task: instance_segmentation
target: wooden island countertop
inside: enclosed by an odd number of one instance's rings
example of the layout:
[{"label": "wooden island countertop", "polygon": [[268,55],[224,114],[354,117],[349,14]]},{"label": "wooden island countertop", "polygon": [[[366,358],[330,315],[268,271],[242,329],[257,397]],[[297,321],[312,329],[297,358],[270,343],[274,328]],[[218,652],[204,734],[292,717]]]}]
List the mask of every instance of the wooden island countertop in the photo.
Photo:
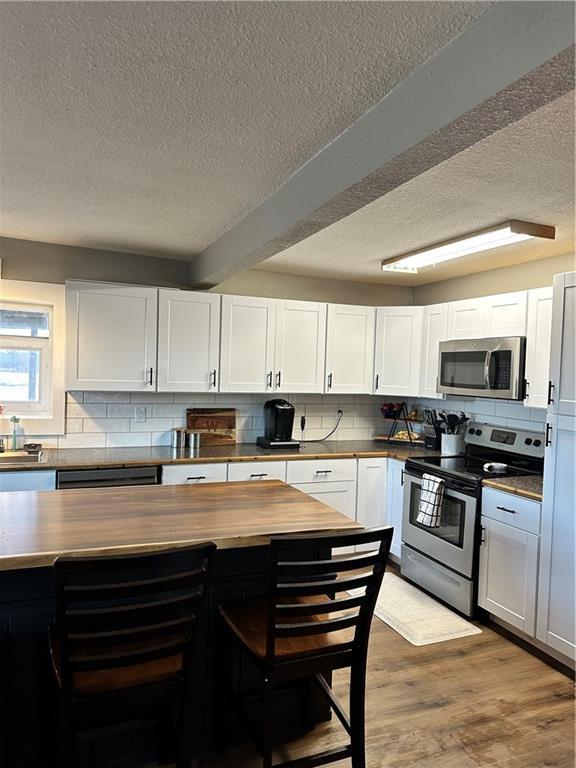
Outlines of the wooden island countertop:
[{"label": "wooden island countertop", "polygon": [[266,543],[269,536],[274,534],[355,529],[361,526],[344,515],[279,480],[213,483],[193,486],[173,485],[24,492],[5,492],[0,495],[0,571],[50,566],[58,556],[72,554],[93,555],[134,553],[210,540],[222,548],[253,546]]}]

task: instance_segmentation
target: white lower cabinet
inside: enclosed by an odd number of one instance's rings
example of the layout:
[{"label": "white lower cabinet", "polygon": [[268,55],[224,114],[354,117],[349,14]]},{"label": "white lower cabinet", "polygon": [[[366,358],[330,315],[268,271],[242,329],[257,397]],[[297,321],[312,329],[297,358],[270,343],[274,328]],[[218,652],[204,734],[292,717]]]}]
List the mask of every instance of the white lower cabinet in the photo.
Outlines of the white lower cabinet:
[{"label": "white lower cabinet", "polygon": [[399,559],[401,555],[402,525],[403,499],[403,478],[404,462],[394,459],[387,459],[387,466],[386,513],[386,524],[394,526],[394,532],[390,551],[392,555]]},{"label": "white lower cabinet", "polygon": [[25,471],[14,471],[0,472],[0,491],[31,491],[54,490],[56,483],[56,475],[55,471],[41,470],[29,470]]},{"label": "white lower cabinet", "polygon": [[174,465],[163,465],[161,479],[162,484],[199,484],[215,482],[225,482],[227,479],[227,464],[221,463],[219,464],[196,464]]},{"label": "white lower cabinet", "polygon": [[228,481],[252,481],[276,479],[286,481],[286,461],[258,461],[256,462],[246,462],[230,463],[228,471]]},{"label": "white lower cabinet", "polygon": [[[387,525],[386,514],[387,464],[387,458],[358,459],[357,491],[356,520],[365,527],[370,528]],[[369,550],[374,548],[374,544],[367,544],[357,548]]]},{"label": "white lower cabinet", "polygon": [[490,613],[502,619],[512,626],[533,637],[535,633],[536,599],[539,544],[539,536],[501,522],[482,516],[482,543],[480,549],[479,584],[478,604]]},{"label": "white lower cabinet", "polygon": [[[287,471],[287,482],[299,490],[337,510],[351,519],[356,521],[356,491],[357,463],[355,459],[339,459],[333,460],[307,460],[288,462]],[[341,548],[338,553],[353,552],[353,548]]]},{"label": "white lower cabinet", "polygon": [[326,482],[321,481],[313,483],[292,484],[294,488],[302,491],[313,498],[330,506],[353,520],[356,520],[356,484],[354,481],[342,482]]}]

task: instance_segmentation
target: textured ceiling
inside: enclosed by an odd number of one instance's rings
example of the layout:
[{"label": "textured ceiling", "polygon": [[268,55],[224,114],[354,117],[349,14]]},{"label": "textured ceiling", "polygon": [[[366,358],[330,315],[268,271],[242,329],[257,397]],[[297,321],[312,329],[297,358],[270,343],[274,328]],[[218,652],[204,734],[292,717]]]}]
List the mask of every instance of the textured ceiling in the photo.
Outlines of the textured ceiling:
[{"label": "textured ceiling", "polygon": [[[574,161],[574,92],[570,92],[392,191],[329,227],[261,263],[258,269],[292,274],[404,285],[418,285],[503,266],[566,253],[574,249],[575,166]],[[423,270],[417,275],[391,275],[380,272],[380,261],[511,218],[515,218],[555,225],[557,229],[556,241],[533,240],[467,257]]]},{"label": "textured ceiling", "polygon": [[112,2],[68,3],[0,2],[1,83],[0,164],[0,234],[10,237],[185,258],[201,250],[279,186],[302,163],[341,132],[413,70],[451,40],[490,5],[477,2]]}]

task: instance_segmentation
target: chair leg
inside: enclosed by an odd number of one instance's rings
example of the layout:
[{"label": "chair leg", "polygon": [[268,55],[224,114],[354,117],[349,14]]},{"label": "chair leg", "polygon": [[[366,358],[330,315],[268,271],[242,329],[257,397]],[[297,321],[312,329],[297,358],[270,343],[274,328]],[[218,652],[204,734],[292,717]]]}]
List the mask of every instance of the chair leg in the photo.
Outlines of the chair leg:
[{"label": "chair leg", "polygon": [[74,762],[74,735],[70,723],[70,714],[64,710],[61,714],[60,725],[60,736],[58,756],[58,764],[59,768],[73,768]]},{"label": "chair leg", "polygon": [[172,711],[170,707],[165,711],[158,713],[158,749],[159,765],[165,765],[171,763],[173,759],[174,753],[173,744],[175,740],[174,730],[172,720]]},{"label": "chair leg", "polygon": [[267,676],[264,682],[264,691],[263,704],[264,708],[263,719],[262,748],[262,768],[272,768],[273,734],[273,716],[274,690],[273,681]]},{"label": "chair leg", "polygon": [[214,719],[217,727],[213,730],[212,737],[213,742],[218,744],[218,753],[225,753],[230,743],[230,726],[231,714],[230,691],[233,681],[233,646],[227,629],[222,622],[218,625],[217,644],[218,648],[217,652],[216,687],[216,710]]},{"label": "chair leg", "polygon": [[187,727],[188,722],[185,716],[185,710],[182,705],[179,715],[179,720],[176,749],[176,757],[175,768],[191,768],[192,764],[190,749],[189,735]]},{"label": "chair leg", "polygon": [[351,670],[350,689],[350,715],[352,756],[351,760],[352,768],[365,768],[366,763],[365,752],[365,690],[366,670],[364,665],[358,669],[353,665]]}]

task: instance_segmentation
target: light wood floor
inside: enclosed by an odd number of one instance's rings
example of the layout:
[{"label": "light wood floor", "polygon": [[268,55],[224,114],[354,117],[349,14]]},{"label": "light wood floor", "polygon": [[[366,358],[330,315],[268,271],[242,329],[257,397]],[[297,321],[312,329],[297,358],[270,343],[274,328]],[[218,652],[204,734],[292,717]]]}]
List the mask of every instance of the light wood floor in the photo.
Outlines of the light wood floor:
[{"label": "light wood floor", "polygon": [[[481,635],[420,647],[413,646],[375,617],[371,637],[367,686],[367,768],[574,768],[574,685],[572,681],[484,626]],[[345,737],[336,722],[318,727],[310,734],[278,752],[277,760],[292,758],[343,742]],[[253,750],[245,748],[228,754],[225,759],[210,764],[211,768],[259,768],[261,763]],[[337,672],[335,685],[338,696],[347,695],[347,674]],[[349,762],[334,763],[348,768]]]}]

